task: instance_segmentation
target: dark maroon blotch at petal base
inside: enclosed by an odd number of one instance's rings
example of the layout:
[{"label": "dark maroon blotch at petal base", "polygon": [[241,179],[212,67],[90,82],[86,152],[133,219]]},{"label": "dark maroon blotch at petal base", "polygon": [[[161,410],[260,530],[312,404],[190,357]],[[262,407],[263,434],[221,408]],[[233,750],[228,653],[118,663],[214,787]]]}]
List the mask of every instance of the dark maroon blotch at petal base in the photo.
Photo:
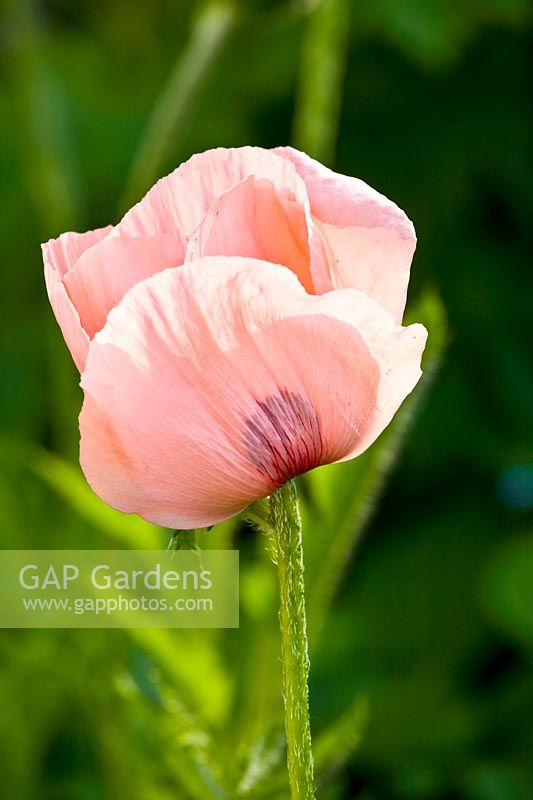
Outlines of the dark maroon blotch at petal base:
[{"label": "dark maroon blotch at petal base", "polygon": [[263,400],[257,402],[257,412],[246,420],[245,446],[252,462],[256,468],[276,486],[282,485],[287,481],[323,463],[324,449],[320,426],[316,410],[299,394],[286,390],[280,390],[279,394],[270,396]]}]

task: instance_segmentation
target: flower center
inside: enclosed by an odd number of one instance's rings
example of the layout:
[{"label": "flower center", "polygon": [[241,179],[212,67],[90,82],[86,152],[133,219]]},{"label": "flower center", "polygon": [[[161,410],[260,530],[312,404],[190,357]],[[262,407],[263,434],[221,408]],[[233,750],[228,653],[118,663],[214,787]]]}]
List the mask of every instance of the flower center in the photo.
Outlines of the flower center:
[{"label": "flower center", "polygon": [[292,478],[321,464],[323,457],[323,444],[318,416],[315,409],[299,394],[286,390],[281,390],[278,394],[272,395],[261,401],[257,401],[257,412],[246,420],[245,445],[250,459],[256,468],[276,486],[281,485]]}]

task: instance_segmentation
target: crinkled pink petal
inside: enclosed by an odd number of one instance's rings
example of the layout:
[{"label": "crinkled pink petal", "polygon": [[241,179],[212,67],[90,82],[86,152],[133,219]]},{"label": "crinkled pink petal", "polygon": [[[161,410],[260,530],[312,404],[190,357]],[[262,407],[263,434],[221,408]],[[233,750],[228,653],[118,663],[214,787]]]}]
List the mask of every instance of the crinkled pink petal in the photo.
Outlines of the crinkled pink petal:
[{"label": "crinkled pink petal", "polygon": [[88,336],[81,324],[78,313],[67,293],[65,286],[56,270],[46,266],[45,260],[45,279],[49,300],[66,343],[78,370],[82,372],[85,366],[90,341]]},{"label": "crinkled pink petal", "polygon": [[389,228],[355,227],[341,228],[316,221],[317,226],[322,233],[331,268],[330,272],[333,288],[353,287],[363,292],[389,311],[397,323],[401,323],[406,301],[410,267],[415,247],[414,240],[399,237],[396,230]]},{"label": "crinkled pink petal", "polygon": [[256,181],[267,180],[271,182],[281,200],[300,203],[305,212],[311,272],[315,290],[321,292],[331,288],[323,242],[312,221],[306,187],[304,182],[291,162],[271,151],[256,147],[229,148],[218,148],[195,155],[169,175],[158,181],[140,202],[129,211],[114,230],[112,235],[151,236],[163,233],[178,237],[185,243],[195,232],[203,221],[215,201],[238,184],[252,176]]},{"label": "crinkled pink petal", "polygon": [[67,293],[61,278],[66,275],[81,255],[103,239],[111,231],[111,226],[81,234],[70,232],[53,239],[42,245],[46,287],[51,305],[68,347],[78,369],[82,371],[84,367],[88,349],[89,339],[81,324],[78,313]]},{"label": "crinkled pink petal", "polygon": [[64,278],[64,283],[70,298],[78,312],[83,328],[91,339],[104,324],[109,312],[133,285],[163,269],[181,264],[184,256],[182,244],[177,238],[162,234],[158,236],[146,237],[107,237],[81,255],[77,262]]},{"label": "crinkled pink petal", "polygon": [[400,322],[405,306],[410,267],[416,244],[416,237],[412,223],[397,205],[359,179],[338,174],[301,152],[289,147],[279,147],[274,152],[292,162],[306,183],[313,217],[318,221],[328,255],[331,283],[330,288],[356,288],[373,298],[392,314],[396,322]]},{"label": "crinkled pink petal", "polygon": [[301,203],[284,197],[278,193],[270,180],[249,177],[215,200],[204,220],[188,241],[186,261],[212,255],[250,257],[286,266],[294,272],[309,293],[315,293],[310,270],[310,260],[305,209]]},{"label": "crinkled pink petal", "polygon": [[74,265],[80,256],[87,250],[96,244],[108,235],[112,229],[112,225],[83,233],[69,232],[62,234],[57,239],[52,239],[42,245],[44,262],[51,268],[56,270],[60,277],[63,277]]},{"label": "crinkled pink petal", "polygon": [[427,331],[423,325],[417,323],[404,327],[395,324],[392,318],[378,303],[357,290],[343,289],[321,297],[325,312],[334,313],[338,319],[354,325],[360,330],[371,355],[379,365],[380,377],[375,403],[367,426],[348,453],[339,460],[348,460],[360,455],[376,440],[390,422],[405,398],[415,387],[422,374],[420,363],[427,339]]},{"label": "crinkled pink petal", "polygon": [[[376,303],[354,290],[339,291],[326,296],[309,296],[289,269],[252,259],[209,257],[155,275],[136,285],[109,314],[106,324],[93,340],[82,382],[85,399],[80,419],[82,468],[94,491],[112,506],[169,527],[186,528],[213,524],[234,515],[253,501],[268,494],[291,477],[319,465],[346,458],[378,431],[381,421],[416,384],[424,336],[418,326],[401,330]],[[395,357],[383,353],[388,334]],[[409,360],[409,365],[395,364],[395,358]]]}]

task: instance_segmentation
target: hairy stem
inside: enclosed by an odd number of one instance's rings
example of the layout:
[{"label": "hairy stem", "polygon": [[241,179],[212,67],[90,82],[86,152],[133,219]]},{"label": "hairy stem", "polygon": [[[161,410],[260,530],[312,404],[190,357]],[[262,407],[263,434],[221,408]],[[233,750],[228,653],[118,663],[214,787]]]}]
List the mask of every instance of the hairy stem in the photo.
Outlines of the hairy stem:
[{"label": "hairy stem", "polygon": [[309,695],[308,682],[309,664],[306,619],[302,533],[297,493],[294,483],[290,481],[271,496],[270,504],[273,526],[274,558],[277,565],[280,600],[279,616],[281,635],[283,692],[284,696],[288,767],[292,800],[312,800],[314,796],[313,762],[309,713]]}]

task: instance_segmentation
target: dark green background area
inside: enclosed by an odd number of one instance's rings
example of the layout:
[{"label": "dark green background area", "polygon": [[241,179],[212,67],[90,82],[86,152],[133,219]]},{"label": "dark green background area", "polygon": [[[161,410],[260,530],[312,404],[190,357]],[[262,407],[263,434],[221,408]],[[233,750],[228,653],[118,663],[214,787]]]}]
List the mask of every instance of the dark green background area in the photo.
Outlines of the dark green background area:
[{"label": "dark green background area", "polygon": [[[449,325],[447,350],[370,524],[347,570],[312,660],[312,725],[318,735],[359,696],[369,709],[359,744],[345,762],[341,757],[348,734],[337,742],[340,767],[318,797],[377,800],[525,800],[533,795],[533,778],[528,768],[533,748],[533,493],[531,329],[532,282],[527,250],[531,237],[531,6],[523,0],[492,0],[464,3],[447,0],[376,0],[351,4],[348,53],[334,168],[358,176],[396,201],[415,222],[419,241],[413,267],[410,301],[429,289],[441,295]],[[3,548],[54,548],[142,546],[94,500],[42,455],[43,447],[75,466],[77,453],[78,378],[48,305],[38,244],[68,229],[83,230],[116,221],[132,161],[153,107],[189,35],[197,8],[190,0],[51,2],[3,2],[0,32],[1,212],[0,477],[0,543]],[[252,741],[263,762],[279,737],[279,669],[271,575],[259,533],[228,529],[217,536],[236,537],[243,564],[243,623],[239,632],[197,632],[149,638],[118,631],[5,631],[0,637],[0,785],[12,800],[158,800],[257,796],[236,791]],[[302,2],[242,2],[235,30],[182,119],[159,175],[167,173],[192,153],[214,146],[289,144],[302,69],[301,52],[309,21]],[[259,797],[287,797],[281,765]],[[357,492],[357,473],[345,468],[341,505]],[[213,773],[226,792],[218,795],[204,775]],[[324,528],[317,533],[326,543],[337,531]],[[266,734],[253,730],[264,717]]]}]

